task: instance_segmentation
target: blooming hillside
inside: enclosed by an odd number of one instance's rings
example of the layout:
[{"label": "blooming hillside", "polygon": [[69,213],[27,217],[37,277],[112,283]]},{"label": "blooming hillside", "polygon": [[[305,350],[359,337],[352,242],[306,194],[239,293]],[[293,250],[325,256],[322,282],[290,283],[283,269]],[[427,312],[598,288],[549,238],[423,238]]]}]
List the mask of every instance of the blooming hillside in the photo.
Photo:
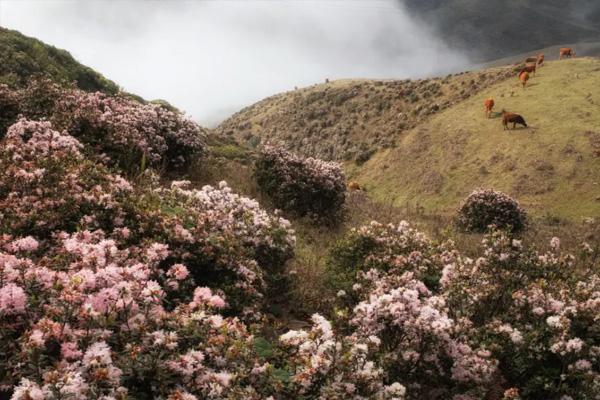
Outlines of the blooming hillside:
[{"label": "blooming hillside", "polygon": [[[560,238],[553,238],[547,251],[533,249],[517,237],[491,230],[483,238],[481,247],[464,251],[450,240],[438,241],[405,223],[393,224],[369,223],[345,234],[323,226],[327,235],[344,236],[325,257],[329,260],[328,289],[310,288],[326,301],[333,306],[313,315],[305,328],[287,329],[271,311],[275,297],[289,300],[295,285],[310,285],[294,279],[287,262],[300,262],[293,223],[253,199],[236,193],[225,181],[205,186],[183,179],[167,182],[167,174],[182,177],[209,162],[200,157],[206,150],[204,131],[177,111],[115,95],[85,92],[38,78],[19,89],[0,85],[0,398],[13,400],[238,399],[272,400],[303,399],[443,400],[594,399],[600,397],[600,279],[598,238],[591,235],[574,256],[562,250]],[[294,202],[291,211],[337,210],[346,199],[344,175],[337,164],[267,148],[257,159],[254,177],[271,200]],[[498,192],[476,192],[463,215],[480,224],[504,222],[506,210],[522,211],[517,202]],[[227,146],[219,148],[223,154],[235,153]]]}]

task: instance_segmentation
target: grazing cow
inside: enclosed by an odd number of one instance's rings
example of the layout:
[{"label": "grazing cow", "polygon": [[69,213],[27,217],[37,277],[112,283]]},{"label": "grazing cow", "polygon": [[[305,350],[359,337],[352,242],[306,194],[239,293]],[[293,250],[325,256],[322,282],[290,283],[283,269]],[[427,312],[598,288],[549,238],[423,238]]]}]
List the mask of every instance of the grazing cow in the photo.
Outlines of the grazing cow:
[{"label": "grazing cow", "polygon": [[537,63],[538,59],[538,57],[529,57],[525,59],[525,63],[527,64],[528,63]]},{"label": "grazing cow", "polygon": [[575,56],[575,51],[571,48],[560,48],[559,53],[559,59],[576,57]]},{"label": "grazing cow", "polygon": [[535,75],[537,67],[536,68],[536,64],[532,64],[534,65],[527,65],[520,70],[519,75],[524,72],[524,71],[528,73],[532,73]]},{"label": "grazing cow", "polygon": [[523,125],[526,129],[528,126],[523,117],[517,114],[503,110],[502,111],[502,122],[504,129],[504,130],[509,129],[508,126],[509,123],[513,123],[513,129],[516,129],[516,124],[518,124]]},{"label": "grazing cow", "polygon": [[356,181],[352,181],[348,183],[347,187],[349,191],[358,191],[363,189],[361,187]]},{"label": "grazing cow", "polygon": [[544,63],[545,57],[545,55],[544,54],[540,54],[538,57],[537,61],[537,65],[540,67],[542,67]]},{"label": "grazing cow", "polygon": [[493,98],[488,98],[484,101],[485,113],[487,118],[490,118],[492,110],[495,104]]},{"label": "grazing cow", "polygon": [[526,71],[524,70],[520,72],[519,77],[519,79],[521,82],[524,89],[526,85],[528,80],[529,80],[529,73]]}]

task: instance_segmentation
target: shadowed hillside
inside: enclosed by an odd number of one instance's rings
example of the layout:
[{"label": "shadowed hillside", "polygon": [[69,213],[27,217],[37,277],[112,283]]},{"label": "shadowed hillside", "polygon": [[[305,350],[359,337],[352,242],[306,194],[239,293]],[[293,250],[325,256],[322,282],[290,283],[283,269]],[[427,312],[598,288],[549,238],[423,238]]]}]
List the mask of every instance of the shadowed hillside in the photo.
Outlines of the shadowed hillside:
[{"label": "shadowed hillside", "polygon": [[[449,212],[455,209],[462,198],[478,186],[492,187],[511,193],[537,214],[551,213],[564,217],[578,218],[596,215],[600,212],[600,194],[599,187],[600,165],[598,161],[600,154],[600,62],[596,59],[575,59],[547,63],[531,81],[525,90],[519,87],[516,78],[499,83],[463,102],[434,116],[403,137],[397,148],[381,152],[355,172],[360,181],[369,187],[373,196],[380,198],[394,198],[397,204],[418,203],[426,208]],[[482,102],[489,95],[496,100],[496,111],[504,109],[523,114],[530,128],[504,131],[498,113],[490,120],[484,119]]]},{"label": "shadowed hillside", "polygon": [[465,0],[399,0],[411,13],[424,21],[442,36],[448,44],[465,51],[476,60],[488,61],[561,43],[568,43],[584,41],[598,41],[600,37],[600,3],[594,0],[501,0],[487,1]]},{"label": "shadowed hillside", "polygon": [[255,146],[261,142],[281,142],[289,149],[301,154],[336,160],[353,160],[359,163],[366,161],[378,149],[394,147],[405,131],[411,129],[421,121],[475,94],[512,74],[512,68],[505,67],[479,72],[472,72],[450,75],[443,78],[395,81],[391,80],[340,80],[312,86],[276,95],[243,109],[221,124],[216,130],[220,134],[237,138],[240,143]]}]

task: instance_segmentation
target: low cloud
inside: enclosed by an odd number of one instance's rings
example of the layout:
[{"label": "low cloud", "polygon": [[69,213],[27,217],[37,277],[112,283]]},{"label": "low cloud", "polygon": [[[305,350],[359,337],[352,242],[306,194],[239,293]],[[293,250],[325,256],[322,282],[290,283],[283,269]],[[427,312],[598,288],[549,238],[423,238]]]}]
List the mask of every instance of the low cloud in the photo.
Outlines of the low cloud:
[{"label": "low cloud", "polygon": [[69,51],[81,62],[92,67],[130,91],[148,99],[163,98],[184,110],[204,125],[214,125],[236,110],[275,93],[332,79],[353,78],[396,78],[420,77],[456,71],[468,66],[469,62],[465,56],[449,48],[424,25],[413,18],[395,1],[174,1],[168,2],[146,1],[34,1],[0,0],[0,25],[17,30]]}]

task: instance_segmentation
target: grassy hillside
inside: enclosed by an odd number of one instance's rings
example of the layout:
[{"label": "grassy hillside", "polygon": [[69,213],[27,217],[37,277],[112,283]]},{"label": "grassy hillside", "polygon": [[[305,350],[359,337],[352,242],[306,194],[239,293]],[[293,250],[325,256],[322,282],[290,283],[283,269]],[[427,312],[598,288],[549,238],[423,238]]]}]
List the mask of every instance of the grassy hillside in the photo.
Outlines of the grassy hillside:
[{"label": "grassy hillside", "polygon": [[500,0],[488,1],[466,0],[397,0],[408,8],[411,12],[437,31],[449,44],[465,51],[477,60],[488,61],[561,43],[568,43],[591,40],[596,42],[600,37],[600,3],[594,0]]},{"label": "grassy hillside", "polygon": [[512,68],[502,67],[479,72],[472,72],[450,75],[446,77],[413,81],[409,80],[398,81],[390,80],[339,80],[316,85],[276,95],[243,109],[221,124],[216,131],[222,135],[236,137],[240,143],[255,146],[261,142],[280,142],[293,151],[309,156],[315,156],[326,159],[365,161],[377,150],[394,146],[405,131],[412,128],[425,119],[459,102],[512,75]]},{"label": "grassy hillside", "polygon": [[[521,200],[536,215],[548,214],[573,219],[598,215],[600,211],[600,98],[600,61],[596,59],[575,59],[548,63],[533,79],[525,90],[521,89],[516,78],[499,83],[455,106],[439,113],[404,135],[396,148],[380,152],[361,168],[350,166],[351,174],[369,188],[369,193],[377,199],[392,199],[398,205],[409,203],[440,212],[451,212],[472,189],[480,186],[491,187],[508,192]],[[529,129],[504,131],[498,114],[489,120],[484,118],[482,102],[489,95],[496,100],[496,112],[503,108],[522,114],[529,124]]]},{"label": "grassy hillside", "polygon": [[79,88],[88,91],[102,91],[108,93],[117,93],[120,89],[115,83],[107,79],[99,73],[79,63],[66,51],[46,44],[36,39],[28,37],[16,31],[0,27],[0,82],[14,86],[23,86],[29,77],[36,75],[46,75],[55,81],[68,83],[75,82]]}]

